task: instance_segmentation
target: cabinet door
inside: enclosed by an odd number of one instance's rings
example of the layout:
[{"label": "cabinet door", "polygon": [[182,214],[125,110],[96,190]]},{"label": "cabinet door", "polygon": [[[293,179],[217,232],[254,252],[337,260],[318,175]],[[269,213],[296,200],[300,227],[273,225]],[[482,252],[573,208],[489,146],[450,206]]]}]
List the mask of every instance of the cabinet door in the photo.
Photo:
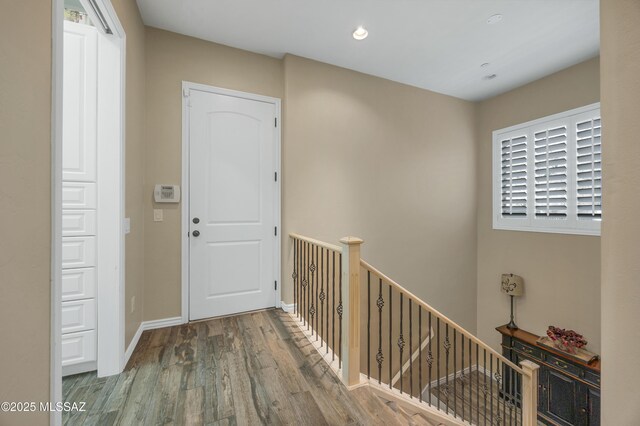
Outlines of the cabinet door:
[{"label": "cabinet door", "polygon": [[544,404],[542,411],[548,417],[562,425],[567,425],[567,426],[579,424],[578,401],[578,383],[574,380],[552,369],[547,369],[546,373],[544,374],[543,391],[545,393]]},{"label": "cabinet door", "polygon": [[600,391],[592,388],[587,386],[588,404],[588,426],[600,426]]}]

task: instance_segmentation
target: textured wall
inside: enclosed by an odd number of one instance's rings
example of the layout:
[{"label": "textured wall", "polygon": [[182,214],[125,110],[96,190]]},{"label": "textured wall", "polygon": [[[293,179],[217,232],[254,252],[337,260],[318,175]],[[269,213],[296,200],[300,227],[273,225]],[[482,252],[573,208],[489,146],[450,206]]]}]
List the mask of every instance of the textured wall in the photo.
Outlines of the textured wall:
[{"label": "textured wall", "polygon": [[637,389],[640,373],[635,367],[640,346],[640,330],[638,323],[640,316],[640,225],[637,220],[640,209],[640,51],[640,3],[636,0],[602,0],[601,4],[601,57],[603,132],[603,212],[602,253],[602,334],[603,338],[602,425],[640,425],[640,394]]},{"label": "textured wall", "polygon": [[[50,385],[50,299],[51,195],[51,35],[52,7],[50,1],[27,0],[10,4],[10,12],[0,13],[0,27],[3,35],[0,39],[0,181],[4,182],[0,190],[0,338],[3,348],[0,352],[0,401],[48,401]],[[47,424],[49,413],[8,414],[0,411],[0,425],[24,425]]]},{"label": "textured wall", "polygon": [[[158,183],[181,184],[182,108],[182,80],[281,98],[283,93],[282,62],[276,59],[152,28],[147,28],[146,49],[147,84],[146,89],[147,131],[145,187],[142,197],[144,204],[145,258],[145,303],[144,320],[150,320],[181,315],[181,204],[155,204],[152,198],[153,186]],[[164,222],[153,222],[153,208],[164,208]]]},{"label": "textured wall", "polygon": [[[599,101],[599,61],[595,58],[481,103],[478,109],[478,178],[477,182],[478,200],[478,337],[498,349],[500,340],[494,327],[507,323],[509,318],[509,298],[500,293],[499,285],[501,273],[516,273],[525,279],[525,296],[516,299],[516,322],[521,328],[537,334],[544,334],[548,324],[575,329],[584,334],[589,342],[589,349],[600,351],[600,237],[516,231],[492,230],[492,132],[496,130]],[[603,138],[603,146],[609,142]]]},{"label": "textured wall", "polygon": [[283,169],[283,260],[284,300],[292,301],[291,272],[292,245],[286,235],[292,231],[336,244],[340,236],[353,235],[364,238],[363,257],[405,287],[470,330],[475,330],[476,231],[475,158],[475,109],[472,103],[295,56],[285,56],[285,83]]}]

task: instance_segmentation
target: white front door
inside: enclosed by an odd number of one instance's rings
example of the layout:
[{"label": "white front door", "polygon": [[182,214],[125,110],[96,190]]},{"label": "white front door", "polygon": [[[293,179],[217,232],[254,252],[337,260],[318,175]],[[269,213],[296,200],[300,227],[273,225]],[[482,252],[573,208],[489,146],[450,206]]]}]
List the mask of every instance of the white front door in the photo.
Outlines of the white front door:
[{"label": "white front door", "polygon": [[191,320],[231,314],[275,306],[276,255],[277,193],[275,174],[277,163],[276,103],[228,95],[190,88],[187,103],[187,113],[189,136],[189,222],[190,228],[189,247],[189,311]]}]

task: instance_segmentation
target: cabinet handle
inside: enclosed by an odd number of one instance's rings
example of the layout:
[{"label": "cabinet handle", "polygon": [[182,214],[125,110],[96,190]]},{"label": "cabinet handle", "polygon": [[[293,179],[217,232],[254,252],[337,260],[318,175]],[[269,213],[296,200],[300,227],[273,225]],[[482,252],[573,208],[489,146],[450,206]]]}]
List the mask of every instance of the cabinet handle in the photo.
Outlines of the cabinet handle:
[{"label": "cabinet handle", "polygon": [[568,365],[560,362],[558,361],[554,361],[555,365],[564,369],[567,369],[568,367]]},{"label": "cabinet handle", "polygon": [[587,413],[587,409],[583,407],[583,409],[582,407],[579,411],[582,415],[586,415]]}]

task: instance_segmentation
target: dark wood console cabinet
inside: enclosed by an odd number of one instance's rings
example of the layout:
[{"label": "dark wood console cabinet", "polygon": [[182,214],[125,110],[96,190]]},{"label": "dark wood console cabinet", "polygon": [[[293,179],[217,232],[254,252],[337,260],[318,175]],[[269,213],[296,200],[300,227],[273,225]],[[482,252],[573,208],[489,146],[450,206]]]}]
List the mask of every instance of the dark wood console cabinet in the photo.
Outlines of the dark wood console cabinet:
[{"label": "dark wood console cabinet", "polygon": [[536,344],[538,336],[520,329],[512,330],[503,325],[495,329],[502,334],[502,351],[504,356],[519,366],[521,360],[529,360],[540,365],[538,393],[538,421],[548,425],[574,426],[572,425],[587,426],[600,425],[600,359],[588,364],[576,360],[559,351]]}]

